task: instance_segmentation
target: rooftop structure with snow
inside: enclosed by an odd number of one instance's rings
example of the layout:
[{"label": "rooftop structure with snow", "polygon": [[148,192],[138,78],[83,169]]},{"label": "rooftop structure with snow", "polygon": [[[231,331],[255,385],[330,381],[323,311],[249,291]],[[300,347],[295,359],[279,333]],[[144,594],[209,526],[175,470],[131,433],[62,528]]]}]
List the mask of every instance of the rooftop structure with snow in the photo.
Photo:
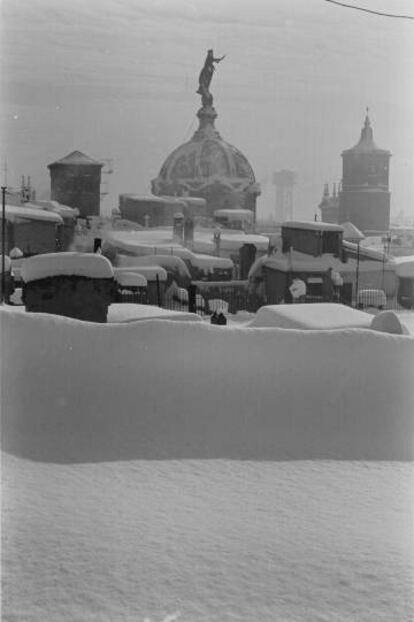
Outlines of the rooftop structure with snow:
[{"label": "rooftop structure with snow", "polygon": [[21,272],[21,278],[23,282],[23,291],[22,298],[27,311],[49,313],[97,322],[105,322],[109,304],[114,301],[115,292],[114,273],[111,263],[100,254],[67,252],[69,253],[53,253],[34,256],[23,261]]}]

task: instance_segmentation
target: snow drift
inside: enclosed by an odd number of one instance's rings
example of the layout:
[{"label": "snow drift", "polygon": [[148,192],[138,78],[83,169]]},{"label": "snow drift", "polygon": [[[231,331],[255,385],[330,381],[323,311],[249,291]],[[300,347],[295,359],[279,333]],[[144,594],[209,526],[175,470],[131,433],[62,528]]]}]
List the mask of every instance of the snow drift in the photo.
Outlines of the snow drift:
[{"label": "snow drift", "polygon": [[253,327],[275,327],[287,329],[295,328],[298,329],[319,330],[353,328],[370,328],[372,321],[372,315],[346,306],[341,304],[331,303],[315,303],[313,304],[289,304],[267,305],[260,308],[249,325]]},{"label": "snow drift", "polygon": [[265,328],[218,327],[202,323],[152,320],[122,325],[98,325],[50,315],[8,312],[1,312],[1,352],[8,365],[2,368],[2,441],[4,450],[34,460],[64,462],[89,462],[140,458],[151,459],[218,458],[272,460],[327,458],[336,459],[408,460],[413,458],[413,420],[414,390],[412,380],[414,338],[359,329],[330,331],[306,331]]}]

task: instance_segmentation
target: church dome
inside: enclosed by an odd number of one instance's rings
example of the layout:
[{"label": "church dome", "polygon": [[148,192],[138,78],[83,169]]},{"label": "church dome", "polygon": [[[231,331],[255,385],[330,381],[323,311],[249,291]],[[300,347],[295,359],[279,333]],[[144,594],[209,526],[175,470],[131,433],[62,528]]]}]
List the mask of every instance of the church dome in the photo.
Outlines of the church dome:
[{"label": "church dome", "polygon": [[174,150],[166,159],[157,178],[152,181],[152,190],[155,195],[195,196],[207,199],[207,214],[211,216],[214,210],[222,208],[243,207],[255,211],[255,200],[260,191],[252,168],[246,157],[235,147],[224,140],[215,128],[214,123],[217,114],[213,106],[203,106],[197,113],[199,120],[199,127],[191,139]]}]

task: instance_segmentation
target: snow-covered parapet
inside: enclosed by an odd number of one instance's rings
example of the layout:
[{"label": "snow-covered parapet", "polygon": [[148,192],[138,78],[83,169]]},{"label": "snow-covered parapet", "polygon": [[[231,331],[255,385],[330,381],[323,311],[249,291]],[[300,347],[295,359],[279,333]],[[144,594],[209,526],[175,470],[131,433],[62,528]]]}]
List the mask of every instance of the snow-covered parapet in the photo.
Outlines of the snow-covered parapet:
[{"label": "snow-covered parapet", "polygon": [[26,283],[50,277],[61,276],[80,276],[97,279],[112,279],[114,275],[112,266],[108,259],[99,254],[68,252],[66,253],[50,253],[31,257],[25,259],[22,266],[21,275],[22,280]]}]

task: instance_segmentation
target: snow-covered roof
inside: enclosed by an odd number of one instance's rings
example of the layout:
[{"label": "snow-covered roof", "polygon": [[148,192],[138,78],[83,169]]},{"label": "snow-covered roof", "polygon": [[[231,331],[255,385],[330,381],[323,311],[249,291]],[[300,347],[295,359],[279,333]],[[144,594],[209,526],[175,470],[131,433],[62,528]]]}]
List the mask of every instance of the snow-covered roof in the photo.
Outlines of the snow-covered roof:
[{"label": "snow-covered roof", "polygon": [[[414,257],[401,257],[397,259],[401,260],[403,261],[395,261],[395,269],[396,273],[399,277],[406,278],[414,278]],[[396,259],[398,258],[393,258]]]},{"label": "snow-covered roof", "polygon": [[341,224],[341,225],[343,229],[343,236],[344,240],[363,240],[365,237],[363,233],[351,222],[346,222]]},{"label": "snow-covered roof", "polygon": [[126,287],[147,287],[147,279],[141,274],[134,272],[115,272],[115,278],[119,285]]},{"label": "snow-covered roof", "polygon": [[[145,229],[141,231],[106,231],[104,235],[106,240],[115,247],[125,251],[139,255],[150,254],[173,254],[186,259],[190,258],[192,254],[189,250],[173,241],[173,232],[171,227],[166,228]],[[259,251],[267,250],[269,243],[268,237],[257,234],[248,234],[226,230],[221,230],[220,249],[237,252],[245,244],[254,244]],[[215,253],[214,229],[200,229],[195,231],[193,245],[194,251],[202,253]]]},{"label": "snow-covered roof", "polygon": [[108,259],[100,254],[68,252],[66,253],[55,253],[43,254],[24,259],[21,271],[21,278],[25,283],[49,277],[58,276],[82,276],[90,278],[113,278],[114,274],[112,266]]},{"label": "snow-covered roof", "polygon": [[247,209],[242,209],[236,208],[238,209],[219,209],[214,211],[214,216],[223,217],[227,217],[230,219],[234,218],[235,219],[239,219],[245,217],[249,217],[253,218],[254,215],[252,211]]},{"label": "snow-covered roof", "polygon": [[[268,256],[264,256],[259,264],[255,263],[253,265],[259,274],[262,265],[269,268],[286,272],[290,271],[297,272],[325,272],[330,268],[342,274],[355,273],[357,262],[355,257],[349,257],[346,263],[332,254],[324,254],[318,257],[314,257],[298,251],[293,250],[290,255],[278,253]],[[365,261],[359,261],[359,272],[375,272],[382,268],[375,255],[374,250],[372,259],[367,253]],[[385,261],[383,268],[386,270],[396,270],[393,261]],[[360,255],[363,256],[362,249]]]},{"label": "snow-covered roof", "polygon": [[131,199],[137,202],[149,203],[161,205],[172,205],[185,207],[187,205],[184,198],[168,196],[141,195],[132,193],[124,193],[120,195],[121,197]]},{"label": "snow-covered roof", "polygon": [[255,246],[257,250],[262,251],[267,250],[269,243],[269,238],[258,234],[232,233],[222,230],[220,240],[220,249],[238,251],[244,244],[251,244]]},{"label": "snow-covered roof", "polygon": [[121,268],[115,268],[115,278],[118,278],[119,273],[126,272],[139,274],[145,277],[147,281],[155,281],[158,274],[159,281],[167,281],[167,271],[160,266],[154,265],[150,266],[146,265],[142,265],[140,266],[132,266]]},{"label": "snow-covered roof", "polygon": [[389,258],[389,256],[386,252],[385,254],[383,249],[379,250],[378,249],[360,245],[358,250],[358,245],[359,244],[343,240],[343,247],[350,250],[355,252],[355,253],[359,252],[359,257],[366,257],[370,259],[382,261],[385,259],[386,262]]},{"label": "snow-covered roof", "polygon": [[172,234],[172,228],[167,229],[163,228],[159,229],[144,229],[140,231],[105,231],[104,236],[106,241],[116,248],[137,255],[164,254],[173,254],[183,258],[188,258],[192,253],[181,245],[173,241]]},{"label": "snow-covered roof", "polygon": [[315,330],[349,328],[369,328],[372,321],[372,315],[349,307],[344,305],[333,303],[316,303],[312,304],[293,304],[269,305],[260,308],[255,317],[249,324],[250,327],[272,327]]},{"label": "snow-covered roof", "polygon": [[193,254],[190,260],[192,266],[201,269],[201,270],[206,269],[210,270],[217,269],[232,269],[234,266],[232,259],[220,257],[204,254]]},{"label": "snow-covered roof", "polygon": [[91,166],[102,167],[104,164],[95,160],[83,153],[77,150],[76,150],[62,158],[48,165],[48,168],[53,168],[57,166],[66,165],[87,166]]},{"label": "snow-covered roof", "polygon": [[175,255],[152,255],[134,256],[118,254],[116,260],[117,267],[126,267],[130,266],[137,267],[144,265],[149,266],[159,265],[165,269],[177,272],[181,274],[181,276],[191,279],[191,276],[187,267],[182,258]]},{"label": "snow-covered roof", "polygon": [[286,221],[282,223],[282,228],[288,228],[309,230],[320,231],[333,231],[342,232],[344,228],[340,225],[316,221]]},{"label": "snow-covered roof", "polygon": [[56,201],[42,200],[31,202],[25,204],[25,207],[30,207],[34,209],[40,209],[53,212],[58,214],[64,218],[76,218],[79,214],[79,210],[66,205],[60,203]]},{"label": "snow-covered roof", "polygon": [[188,206],[193,207],[201,207],[199,208],[205,207],[207,202],[205,198],[199,197],[180,197],[180,200],[185,202]]},{"label": "snow-covered roof", "polygon": [[5,211],[6,219],[10,222],[15,222],[23,219],[28,220],[34,220],[52,222],[58,225],[63,224],[63,219],[59,214],[38,208],[33,207],[6,205]]}]

